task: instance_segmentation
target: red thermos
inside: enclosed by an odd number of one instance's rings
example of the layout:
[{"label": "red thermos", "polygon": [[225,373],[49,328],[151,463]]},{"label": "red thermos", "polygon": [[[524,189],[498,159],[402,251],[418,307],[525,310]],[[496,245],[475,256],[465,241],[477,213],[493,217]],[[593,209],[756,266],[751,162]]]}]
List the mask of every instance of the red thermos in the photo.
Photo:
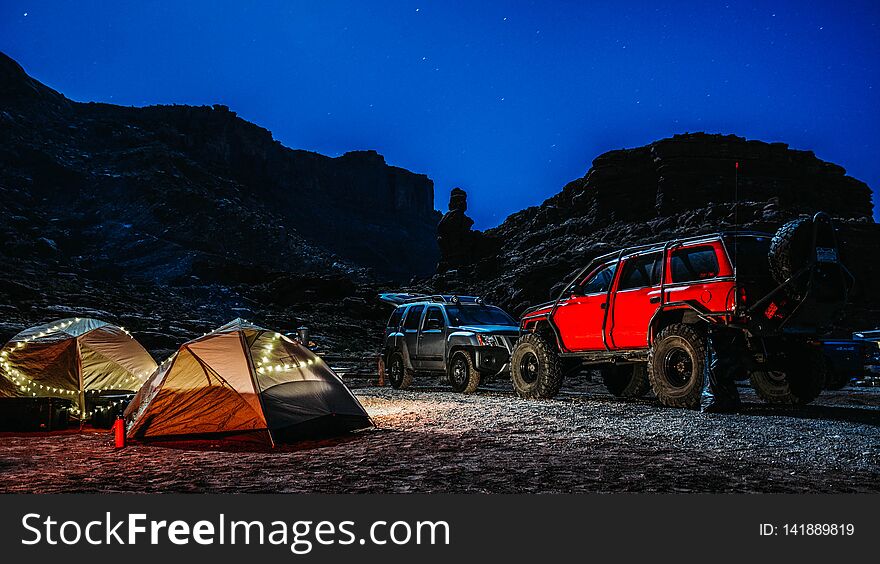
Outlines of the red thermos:
[{"label": "red thermos", "polygon": [[125,447],[125,426],[123,417],[119,415],[116,420],[113,428],[115,440],[115,448],[120,449]]}]

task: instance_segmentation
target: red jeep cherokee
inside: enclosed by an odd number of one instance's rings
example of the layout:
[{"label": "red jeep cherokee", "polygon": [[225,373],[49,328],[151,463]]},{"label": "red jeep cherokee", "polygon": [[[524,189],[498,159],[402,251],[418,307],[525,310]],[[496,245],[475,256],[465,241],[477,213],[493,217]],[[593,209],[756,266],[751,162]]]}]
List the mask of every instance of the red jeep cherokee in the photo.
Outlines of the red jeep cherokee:
[{"label": "red jeep cherokee", "polygon": [[566,370],[591,365],[600,369],[608,390],[618,396],[638,397],[652,389],[662,404],[679,407],[698,407],[705,374],[707,331],[713,327],[736,331],[743,351],[741,379],[749,378],[762,399],[777,403],[808,403],[823,389],[824,376],[814,339],[831,323],[845,301],[851,281],[845,268],[839,263],[833,225],[825,213],[789,223],[773,235],[751,232],[720,233],[631,248],[596,258],[576,276],[555,301],[526,311],[521,321],[521,335],[511,357],[512,384],[519,395],[528,398],[552,397],[559,391]]}]

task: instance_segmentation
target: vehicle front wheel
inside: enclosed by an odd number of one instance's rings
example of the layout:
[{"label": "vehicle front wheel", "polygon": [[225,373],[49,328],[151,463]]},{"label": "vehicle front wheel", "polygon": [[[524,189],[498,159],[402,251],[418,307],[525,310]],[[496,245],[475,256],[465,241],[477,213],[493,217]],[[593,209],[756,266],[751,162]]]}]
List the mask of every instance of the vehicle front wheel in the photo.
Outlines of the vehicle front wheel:
[{"label": "vehicle front wheel", "polygon": [[561,362],[554,343],[550,342],[536,333],[528,333],[520,338],[511,356],[511,378],[514,390],[520,397],[528,399],[547,398],[554,397],[559,391],[563,379]]},{"label": "vehicle front wheel", "polygon": [[615,364],[601,368],[601,373],[604,384],[608,391],[613,395],[617,397],[628,398],[638,398],[644,396],[650,389],[650,383],[647,376],[647,365],[644,363],[634,363],[630,364],[618,365]]},{"label": "vehicle front wheel", "polygon": [[672,324],[663,329],[658,335],[649,351],[648,364],[648,377],[652,388],[659,401],[664,405],[672,407],[699,408],[705,373],[706,351],[706,339],[694,326],[683,324]]},{"label": "vehicle front wheel", "polygon": [[412,384],[413,378],[413,371],[406,368],[402,354],[399,352],[394,352],[389,359],[388,368],[388,376],[389,382],[394,389],[406,389]]},{"label": "vehicle front wheel", "polygon": [[453,391],[470,394],[474,392],[480,384],[480,373],[475,368],[472,356],[466,351],[459,350],[454,353],[451,358],[448,365],[448,379]]}]

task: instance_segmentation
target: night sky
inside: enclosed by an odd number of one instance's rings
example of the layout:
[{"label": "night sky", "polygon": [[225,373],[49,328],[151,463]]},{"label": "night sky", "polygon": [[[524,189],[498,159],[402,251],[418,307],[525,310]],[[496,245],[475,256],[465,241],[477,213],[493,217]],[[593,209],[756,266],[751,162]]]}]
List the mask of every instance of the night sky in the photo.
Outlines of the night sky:
[{"label": "night sky", "polygon": [[445,211],[450,188],[458,185],[469,191],[470,213],[480,229],[496,225],[510,213],[541,202],[587,171],[594,156],[610,149],[639,146],[674,133],[700,131],[728,133],[814,150],[819,157],[842,165],[853,175],[878,190],[880,181],[880,2],[598,2],[444,2],[150,1],[67,2],[0,0],[0,49],[19,61],[31,75],[75,100],[134,105],[224,103],[244,118],[267,128],[285,145],[335,156],[354,149],[376,149],[392,164],[429,175],[436,183],[436,207]]}]

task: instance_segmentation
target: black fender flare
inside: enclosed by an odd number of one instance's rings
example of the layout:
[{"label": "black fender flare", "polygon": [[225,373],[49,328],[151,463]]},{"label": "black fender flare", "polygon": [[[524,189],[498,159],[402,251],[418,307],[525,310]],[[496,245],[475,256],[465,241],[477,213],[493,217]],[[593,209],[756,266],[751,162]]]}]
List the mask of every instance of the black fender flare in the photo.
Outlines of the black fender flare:
[{"label": "black fender flare", "polygon": [[691,300],[686,301],[668,302],[659,307],[650,319],[648,327],[647,341],[646,345],[649,347],[653,345],[654,339],[659,330],[658,329],[659,321],[663,314],[672,311],[682,311],[684,315],[688,313],[702,321],[708,323],[716,323],[708,309],[698,302]]},{"label": "black fender flare", "polygon": [[541,324],[546,324],[550,329],[556,342],[557,349],[561,352],[568,352],[568,349],[565,348],[561,339],[560,333],[554,322],[552,320],[551,315],[553,312],[522,320],[520,327],[520,337],[527,332],[535,332],[533,331],[526,331],[523,326],[525,325],[526,321],[530,322],[537,326]]}]

